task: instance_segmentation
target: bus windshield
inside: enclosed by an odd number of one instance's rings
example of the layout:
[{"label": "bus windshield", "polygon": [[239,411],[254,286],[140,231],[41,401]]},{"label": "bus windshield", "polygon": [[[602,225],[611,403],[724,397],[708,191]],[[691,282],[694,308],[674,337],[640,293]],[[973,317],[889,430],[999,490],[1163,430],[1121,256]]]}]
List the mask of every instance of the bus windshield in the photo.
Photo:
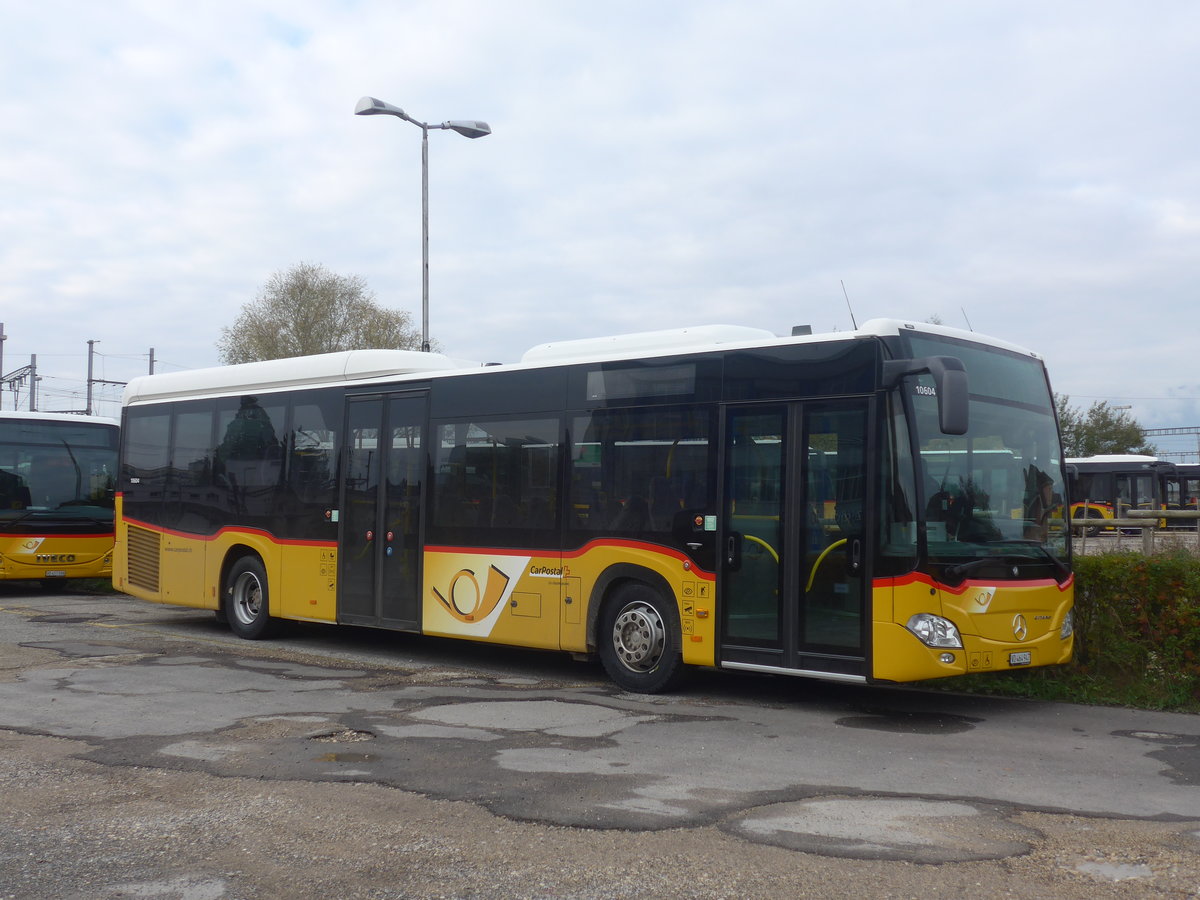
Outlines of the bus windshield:
[{"label": "bus windshield", "polygon": [[907,379],[904,389],[917,457],[912,461],[915,478],[915,528],[907,529],[912,538],[923,534],[923,546],[909,548],[922,552],[941,580],[953,584],[972,576],[1019,579],[1042,576],[1047,570],[1061,582],[1068,574],[1068,539],[1062,516],[1065,490],[1063,459],[1049,390],[1040,361],[998,349],[939,341],[927,334],[913,339],[913,355],[945,355],[959,357],[967,368],[971,395],[969,431],[962,435],[944,435],[939,428],[936,390],[929,375]]},{"label": "bus windshield", "polygon": [[91,520],[111,526],[113,519],[113,491],[116,465],[116,429],[79,423],[65,427],[56,422],[15,420],[7,423],[0,444],[0,527],[37,520]]}]

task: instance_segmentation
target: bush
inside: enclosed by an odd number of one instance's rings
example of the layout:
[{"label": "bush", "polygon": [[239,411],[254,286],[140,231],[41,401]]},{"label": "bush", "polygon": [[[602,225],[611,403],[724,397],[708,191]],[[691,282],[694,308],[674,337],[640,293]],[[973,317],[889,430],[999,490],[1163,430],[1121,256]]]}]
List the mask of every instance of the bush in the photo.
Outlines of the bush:
[{"label": "bush", "polygon": [[945,685],[985,693],[1034,697],[1047,700],[1118,705],[1178,711],[1200,711],[1200,559],[1182,550],[1148,557],[1131,551],[1075,557],[1075,652],[1072,664],[989,676],[966,676]]}]

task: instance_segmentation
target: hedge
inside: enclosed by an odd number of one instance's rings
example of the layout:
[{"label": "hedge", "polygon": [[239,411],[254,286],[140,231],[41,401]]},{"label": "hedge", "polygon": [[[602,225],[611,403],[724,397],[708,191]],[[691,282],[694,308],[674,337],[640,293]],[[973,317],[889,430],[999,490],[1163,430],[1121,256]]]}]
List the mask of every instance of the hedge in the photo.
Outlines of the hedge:
[{"label": "hedge", "polygon": [[982,693],[1035,697],[1040,699],[1180,711],[1200,711],[1200,558],[1181,550],[1148,556],[1129,551],[1075,557],[1075,659],[1067,665],[987,676],[981,675],[953,679],[941,686]]}]

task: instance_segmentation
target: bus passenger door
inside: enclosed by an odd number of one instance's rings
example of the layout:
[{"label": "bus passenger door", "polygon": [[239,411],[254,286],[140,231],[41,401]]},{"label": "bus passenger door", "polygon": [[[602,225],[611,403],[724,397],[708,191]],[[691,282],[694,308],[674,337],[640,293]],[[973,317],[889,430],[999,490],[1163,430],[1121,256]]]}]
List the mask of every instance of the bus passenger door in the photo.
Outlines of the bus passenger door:
[{"label": "bus passenger door", "polygon": [[802,502],[805,513],[799,591],[802,598],[797,668],[868,675],[863,658],[867,598],[866,584],[867,536],[869,530],[864,527],[868,499],[867,452],[868,401],[861,399],[808,403],[803,406],[803,477]]},{"label": "bus passenger door", "polygon": [[728,410],[725,426],[724,461],[725,491],[721,559],[722,576],[720,596],[723,658],[775,667],[783,666],[786,612],[782,599],[788,592],[790,554],[785,549],[791,527],[785,499],[789,486],[789,432],[791,424],[787,405]]},{"label": "bus passenger door", "polygon": [[860,399],[727,408],[723,451],[724,499],[721,560],[721,661],[736,667],[865,675],[864,628],[867,593],[864,506],[867,500],[866,431],[868,400]]},{"label": "bus passenger door", "polygon": [[342,470],[340,510],[338,621],[405,630],[420,629],[421,522],[427,466],[425,434],[426,393],[411,392],[350,399],[347,407],[346,456]]}]

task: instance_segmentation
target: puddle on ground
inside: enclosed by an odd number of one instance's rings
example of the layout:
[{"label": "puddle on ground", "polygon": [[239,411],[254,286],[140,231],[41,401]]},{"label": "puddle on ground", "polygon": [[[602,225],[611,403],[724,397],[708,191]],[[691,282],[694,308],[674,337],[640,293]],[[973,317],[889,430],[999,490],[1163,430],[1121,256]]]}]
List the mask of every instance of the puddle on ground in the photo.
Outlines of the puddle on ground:
[{"label": "puddle on ground", "polygon": [[332,752],[313,758],[318,762],[357,763],[363,763],[372,762],[380,758],[376,755],[363,753],[342,753]]}]

